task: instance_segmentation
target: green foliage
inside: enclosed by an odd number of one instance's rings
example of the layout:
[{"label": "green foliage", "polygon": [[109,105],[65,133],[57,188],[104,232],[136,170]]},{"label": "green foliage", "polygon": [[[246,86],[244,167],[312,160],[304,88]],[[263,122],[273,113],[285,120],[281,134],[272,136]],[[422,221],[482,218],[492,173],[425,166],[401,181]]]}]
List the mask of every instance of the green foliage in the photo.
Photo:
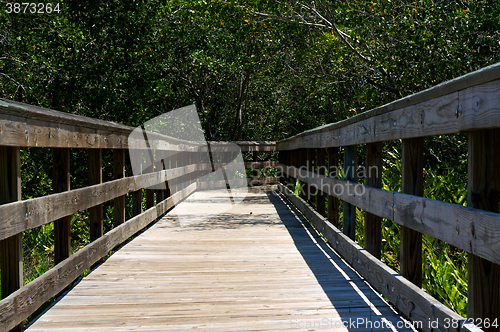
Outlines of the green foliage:
[{"label": "green foliage", "polygon": [[[425,151],[424,170],[424,197],[461,205],[467,205],[467,179],[462,175],[467,173],[467,139],[463,134],[454,135],[430,137],[426,139],[424,147]],[[434,238],[423,235],[423,288],[431,295],[466,318],[467,312],[467,256],[465,252]],[[387,142],[385,148],[383,180],[383,190],[401,191],[401,142]],[[382,223],[382,260],[394,269],[399,272],[399,226],[391,221],[384,219]]]},{"label": "green foliage", "polygon": [[466,317],[467,311],[467,258],[464,252],[431,237],[423,235],[423,279],[425,283],[424,287],[428,293],[453,310]]},{"label": "green foliage", "polygon": [[21,179],[22,186],[21,191],[23,200],[44,196],[52,192],[52,154],[50,149],[46,148],[23,148],[20,153],[21,157],[21,171],[22,181]]}]

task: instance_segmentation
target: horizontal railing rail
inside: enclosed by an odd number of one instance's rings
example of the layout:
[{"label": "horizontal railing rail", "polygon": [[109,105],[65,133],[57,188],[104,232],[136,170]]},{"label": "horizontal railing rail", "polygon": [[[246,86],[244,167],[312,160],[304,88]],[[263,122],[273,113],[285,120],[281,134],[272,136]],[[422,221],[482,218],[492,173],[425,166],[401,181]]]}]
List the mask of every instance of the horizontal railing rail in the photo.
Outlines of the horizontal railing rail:
[{"label": "horizontal railing rail", "polygon": [[101,204],[124,195],[144,188],[148,188],[167,181],[176,179],[186,175],[192,174],[197,171],[207,169],[201,165],[193,165],[195,164],[172,169],[119,179],[99,184],[55,194],[48,195],[36,198],[0,205],[0,214],[2,217],[2,223],[0,223],[0,240],[2,240],[22,232],[51,222],[78,212]]},{"label": "horizontal railing rail", "polygon": [[397,192],[374,188],[353,182],[329,177],[305,170],[300,170],[294,166],[281,165],[277,166],[283,173],[312,185],[323,193],[336,197],[372,214],[388,219],[398,224],[446,242],[456,247],[500,265],[500,214],[464,206]]},{"label": "horizontal railing rail", "polygon": [[[131,135],[135,128],[115,123],[48,109],[0,98],[0,145],[4,146],[23,147],[81,148],[94,149],[126,149],[143,145],[142,137]],[[176,151],[197,151],[200,145],[198,142],[192,142],[153,132],[146,132],[149,146],[154,149]]]},{"label": "horizontal railing rail", "polygon": [[500,63],[441,84],[418,93],[336,123],[326,125],[309,130],[289,138],[277,142],[278,151],[290,150],[302,148],[315,148],[336,147],[377,142],[390,140],[449,134],[479,129],[497,128],[500,121]]}]

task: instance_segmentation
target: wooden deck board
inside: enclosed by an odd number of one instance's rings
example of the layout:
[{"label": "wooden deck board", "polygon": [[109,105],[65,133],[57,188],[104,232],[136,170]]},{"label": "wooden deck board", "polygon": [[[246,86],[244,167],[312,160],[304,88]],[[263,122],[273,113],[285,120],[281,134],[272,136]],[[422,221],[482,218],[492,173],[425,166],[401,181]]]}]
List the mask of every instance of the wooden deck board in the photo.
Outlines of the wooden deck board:
[{"label": "wooden deck board", "polygon": [[[185,202],[182,211],[189,211],[197,222],[182,227],[176,217],[177,207],[149,229],[112,255],[29,327],[28,331],[183,331],[191,330],[214,331],[288,331],[292,330],[313,331],[329,330],[344,331],[411,331],[406,328],[391,329],[388,325],[376,327],[382,321],[401,322],[400,317],[348,266],[334,253],[284,200],[273,193],[252,189],[245,200],[225,213],[203,220],[207,204],[199,204],[199,200],[209,198],[212,204],[217,204],[218,193],[197,192]],[[350,322],[363,319],[358,326],[341,327],[341,322]],[[374,324],[374,328],[366,327],[367,322]]]}]

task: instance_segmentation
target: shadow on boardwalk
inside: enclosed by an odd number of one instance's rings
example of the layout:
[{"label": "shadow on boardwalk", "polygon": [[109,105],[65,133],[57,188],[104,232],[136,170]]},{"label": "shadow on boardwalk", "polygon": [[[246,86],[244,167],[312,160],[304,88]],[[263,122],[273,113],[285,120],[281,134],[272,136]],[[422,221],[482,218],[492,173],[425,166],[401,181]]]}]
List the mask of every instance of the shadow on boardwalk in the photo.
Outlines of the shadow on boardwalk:
[{"label": "shadow on boardwalk", "polygon": [[297,249],[300,253],[339,315],[341,319],[333,320],[327,316],[318,320],[297,321],[297,327],[324,328],[339,328],[340,323],[349,331],[403,331],[411,331],[405,323],[370,286],[327,245],[297,209],[280,194],[274,191],[266,191],[269,201],[274,205],[281,220],[291,236]]}]

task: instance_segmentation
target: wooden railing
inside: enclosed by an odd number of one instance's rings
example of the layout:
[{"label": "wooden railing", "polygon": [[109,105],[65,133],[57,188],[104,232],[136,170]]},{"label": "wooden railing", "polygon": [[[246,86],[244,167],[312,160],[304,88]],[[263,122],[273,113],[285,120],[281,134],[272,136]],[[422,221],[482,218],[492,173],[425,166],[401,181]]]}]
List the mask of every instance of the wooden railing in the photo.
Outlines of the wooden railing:
[{"label": "wooden railing", "polygon": [[[251,142],[247,141],[238,141],[236,142],[243,153],[248,152],[252,152],[252,162],[245,162],[245,168],[253,170],[253,176],[248,179],[248,185],[253,186],[264,184],[279,183],[279,177],[270,177],[266,176],[267,170],[275,168],[278,166],[278,161],[269,160],[273,157],[269,155],[277,151],[276,146],[276,142],[264,141],[255,141]],[[261,159],[259,160],[259,154],[262,154],[265,160]],[[262,171],[264,176],[260,177]]]},{"label": "wooden railing", "polygon": [[[430,322],[439,322],[439,330],[473,329],[477,328],[421,290],[422,264],[422,234],[427,234],[468,252],[468,318],[487,330],[499,330],[490,325],[495,321],[500,325],[500,175],[500,63],[342,121],[313,129],[277,143],[284,180],[279,189],[299,207],[339,253],[371,284],[411,320],[423,322],[422,330],[431,331]],[[469,198],[467,207],[423,198],[423,182],[424,136],[451,134],[460,132],[469,132],[468,159],[468,186]],[[381,190],[383,141],[402,139],[402,192]],[[381,218],[386,218],[400,225],[400,258],[401,276],[380,262],[381,239]],[[357,144],[366,144],[365,170],[381,170],[368,174],[365,185],[358,184],[355,176]],[[356,207],[365,211],[365,249],[359,247],[354,240]],[[325,175],[325,168],[337,167],[339,147],[344,147],[344,168],[351,167],[342,180]],[[306,182],[302,197],[296,197],[287,187],[288,177]],[[313,187],[321,193],[315,196],[317,211],[311,211],[309,194]],[[339,200],[343,201],[343,232],[339,232]],[[328,211],[324,210],[328,199]],[[491,324],[484,324],[486,318]]]},{"label": "wooden railing", "polygon": [[[198,178],[213,171],[214,166],[208,161],[199,160],[199,144],[149,132],[145,136],[147,143],[133,141],[139,139],[131,134],[134,128],[117,124],[0,99],[0,242],[2,299],[0,303],[0,331],[19,330],[24,320],[48,300],[62,292],[86,270],[98,262],[115,248],[166,212],[197,189]],[[21,170],[20,149],[28,147],[52,147],[53,170],[53,194],[21,201]],[[23,287],[22,235],[24,231],[54,222],[54,267]],[[140,175],[125,177],[126,155],[130,146],[147,146],[156,151],[169,151],[174,157],[154,161],[154,165],[142,170]],[[91,243],[71,255],[70,219],[73,213],[89,209]],[[70,152],[71,148],[86,149],[88,154],[89,186],[74,190],[70,189]],[[114,180],[103,183],[102,168],[102,149],[113,149],[113,170]],[[114,200],[113,229],[103,235],[103,203]],[[274,151],[276,146],[275,142],[236,142],[245,151]],[[132,194],[132,219],[126,220],[125,194]],[[270,162],[246,165],[256,169],[274,165]],[[277,182],[277,178],[262,178],[256,182]],[[145,189],[146,210],[143,212],[143,189]],[[136,165],[135,170],[140,169],[141,165]],[[165,184],[158,190],[160,184]]]}]

